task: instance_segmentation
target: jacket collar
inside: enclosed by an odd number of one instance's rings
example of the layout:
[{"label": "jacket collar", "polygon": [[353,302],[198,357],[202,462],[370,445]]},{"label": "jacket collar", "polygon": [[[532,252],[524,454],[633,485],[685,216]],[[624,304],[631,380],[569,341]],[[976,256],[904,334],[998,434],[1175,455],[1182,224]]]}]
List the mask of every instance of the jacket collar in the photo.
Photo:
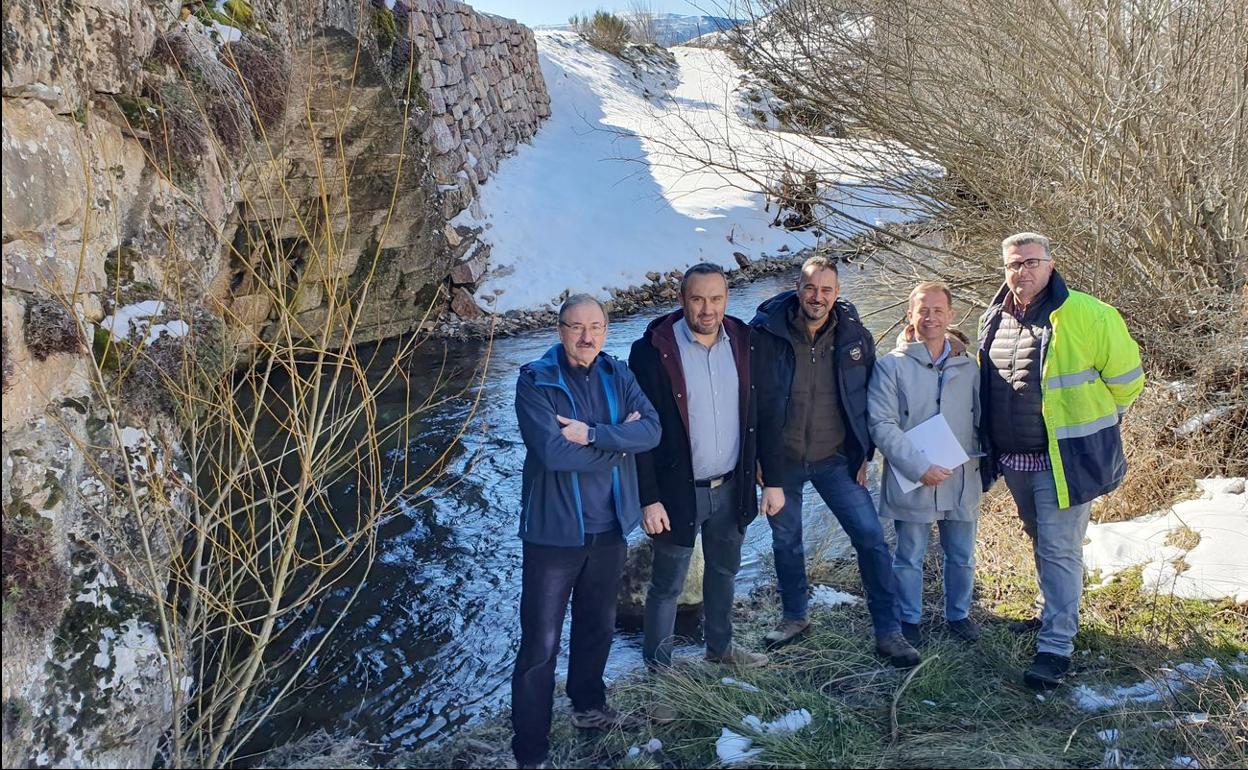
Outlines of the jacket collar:
[{"label": "jacket collar", "polygon": [[751,324],[776,336],[787,339],[789,335],[788,328],[788,315],[790,307],[795,306],[797,302],[795,290],[787,290],[761,303]]},{"label": "jacket collar", "polygon": [[[654,347],[665,352],[679,352],[676,337],[676,324],[684,322],[683,309],[677,309],[650,322],[642,337]],[[748,327],[742,320],[730,315],[725,315],[723,325],[735,352],[741,340],[748,339]]]},{"label": "jacket collar", "polygon": [[[786,340],[790,339],[789,324],[789,313],[797,307],[797,294],[795,290],[787,290],[765,301],[759,305],[751,325]],[[835,326],[833,330],[839,345],[843,335],[848,333],[849,325],[847,321],[857,322],[856,312],[851,304],[843,298],[838,298],[830,310],[834,315]]]},{"label": "jacket collar", "polygon": [[[533,372],[536,384],[550,386],[563,386],[563,380],[561,372],[560,359],[562,352],[562,343],[556,343],[545,352],[542,357],[526,365]],[[615,375],[615,358],[601,351],[595,361],[596,366],[604,367],[606,375],[611,376]]]},{"label": "jacket collar", "polygon": [[[894,352],[912,358],[920,364],[926,366],[932,363],[930,355],[923,341],[905,342],[899,340],[898,345],[894,348]],[[949,354],[945,359],[942,366],[947,367],[970,363],[970,358],[964,353],[957,353],[952,350],[951,343],[946,339],[946,345],[951,345]]]}]

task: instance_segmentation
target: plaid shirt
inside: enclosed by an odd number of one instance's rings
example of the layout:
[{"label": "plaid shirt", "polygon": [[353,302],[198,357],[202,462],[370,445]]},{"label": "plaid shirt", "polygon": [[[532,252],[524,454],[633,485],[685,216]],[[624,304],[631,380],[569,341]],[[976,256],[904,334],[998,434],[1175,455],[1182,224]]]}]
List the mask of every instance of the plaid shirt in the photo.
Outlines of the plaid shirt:
[{"label": "plaid shirt", "polygon": [[[1018,472],[1039,472],[1051,470],[1052,464],[1049,456],[1046,452],[1020,453],[1001,453],[998,457],[998,462],[1003,466]],[[1009,313],[1021,323],[1026,311],[1026,307],[1020,307],[1013,300],[1013,295],[1007,295],[1003,308],[1004,311]]]},{"label": "plaid shirt", "polygon": [[998,462],[1003,466],[1018,472],[1038,472],[1052,470],[1052,465],[1049,456],[1045,453],[1003,453],[998,456]]}]

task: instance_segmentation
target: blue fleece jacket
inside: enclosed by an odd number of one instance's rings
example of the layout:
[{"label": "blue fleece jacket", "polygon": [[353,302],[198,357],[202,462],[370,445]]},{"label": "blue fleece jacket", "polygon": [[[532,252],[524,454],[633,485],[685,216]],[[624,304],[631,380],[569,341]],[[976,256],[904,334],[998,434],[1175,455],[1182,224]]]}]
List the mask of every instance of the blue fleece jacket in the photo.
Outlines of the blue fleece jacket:
[{"label": "blue fleece jacket", "polygon": [[[659,443],[660,427],[657,414],[625,363],[601,352],[592,367],[602,385],[607,401],[607,420],[595,422],[596,439],[594,447],[575,444],[564,438],[555,416],[562,415],[586,421],[581,405],[576,402],[560,363],[561,345],[556,344],[539,359],[523,366],[517,381],[516,408],[518,424],[527,450],[523,473],[519,535],[525,541],[540,545],[583,546],[586,531],[581,485],[581,474],[610,474],[615,517],[626,536],[639,525],[641,516],[634,454],[652,449]],[[627,424],[624,419],[635,410],[642,418]]]}]

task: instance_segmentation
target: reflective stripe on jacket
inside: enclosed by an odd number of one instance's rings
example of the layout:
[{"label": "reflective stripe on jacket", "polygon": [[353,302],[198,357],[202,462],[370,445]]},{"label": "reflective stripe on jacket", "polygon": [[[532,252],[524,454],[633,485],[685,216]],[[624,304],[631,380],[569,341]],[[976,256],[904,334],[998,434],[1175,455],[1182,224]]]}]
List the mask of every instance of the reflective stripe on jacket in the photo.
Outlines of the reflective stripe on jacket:
[{"label": "reflective stripe on jacket", "polygon": [[[1051,330],[1042,345],[1042,409],[1048,436],[1048,452],[1053,468],[1060,507],[1064,508],[1090,501],[1117,488],[1127,472],[1119,424],[1120,416],[1143,391],[1144,377],[1138,346],[1115,308],[1087,294],[1070,290],[1055,270],[1050,285],[1054,308],[1050,315]],[[1008,288],[1004,285],[980,321],[979,356],[982,377],[987,378],[992,370],[986,363],[986,354],[998,326]],[[994,405],[986,402],[980,435],[987,447]],[[981,386],[981,395],[988,396],[987,381]]]}]

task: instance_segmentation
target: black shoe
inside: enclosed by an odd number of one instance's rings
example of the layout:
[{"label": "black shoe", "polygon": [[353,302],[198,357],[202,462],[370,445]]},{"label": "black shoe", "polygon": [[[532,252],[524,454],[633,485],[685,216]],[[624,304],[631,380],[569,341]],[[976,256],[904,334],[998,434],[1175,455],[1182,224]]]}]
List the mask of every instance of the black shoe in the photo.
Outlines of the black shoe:
[{"label": "black shoe", "polygon": [[980,634],[980,630],[977,624],[968,617],[954,621],[947,621],[946,625],[947,629],[951,636],[963,642],[972,643],[978,641]]},{"label": "black shoe", "polygon": [[1032,664],[1024,673],[1024,683],[1033,689],[1045,690],[1054,688],[1058,686],[1069,669],[1071,664],[1071,658],[1050,653],[1038,652]]},{"label": "black shoe", "polygon": [[921,661],[919,653],[906,639],[899,631],[876,639],[876,651],[892,665],[899,668],[910,668],[918,665]]},{"label": "black shoe", "polygon": [[1017,634],[1032,633],[1038,632],[1042,626],[1042,620],[1038,617],[1034,617],[1026,620],[1010,622],[1007,628],[1012,632]]},{"label": "black shoe", "polygon": [[915,648],[922,646],[924,642],[922,632],[919,624],[908,623],[903,621],[901,624],[901,631],[904,638]]}]

